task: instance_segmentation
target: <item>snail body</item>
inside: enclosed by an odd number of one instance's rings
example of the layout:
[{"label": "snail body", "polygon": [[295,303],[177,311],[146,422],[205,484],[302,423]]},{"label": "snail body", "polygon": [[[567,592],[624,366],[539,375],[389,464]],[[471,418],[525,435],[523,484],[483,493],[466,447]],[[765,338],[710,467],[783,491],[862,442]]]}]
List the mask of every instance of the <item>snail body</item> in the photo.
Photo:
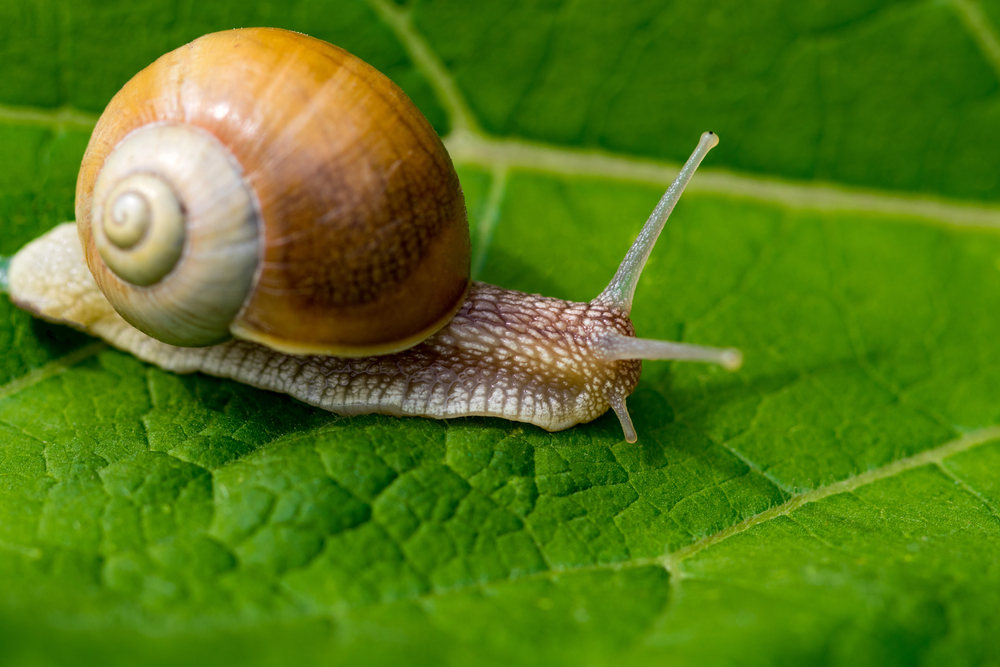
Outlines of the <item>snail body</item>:
[{"label": "snail body", "polygon": [[638,276],[671,210],[716,137],[707,133],[651,216],[608,287],[590,303],[569,302],[469,281],[469,240],[464,201],[452,163],[439,138],[405,95],[376,70],[335,46],[301,35],[273,29],[248,29],[209,35],[166,55],[138,75],[114,98],[93,132],[77,186],[77,222],[61,225],[22,249],[10,262],[7,290],[16,304],[42,317],[80,328],[169,371],[209,373],[284,393],[342,415],[377,413],[447,418],[471,415],[498,416],[558,431],[615,409],[630,443],[637,439],[624,401],[638,384],[642,359],[685,359],[739,366],[739,352],[637,338],[628,314]]}]

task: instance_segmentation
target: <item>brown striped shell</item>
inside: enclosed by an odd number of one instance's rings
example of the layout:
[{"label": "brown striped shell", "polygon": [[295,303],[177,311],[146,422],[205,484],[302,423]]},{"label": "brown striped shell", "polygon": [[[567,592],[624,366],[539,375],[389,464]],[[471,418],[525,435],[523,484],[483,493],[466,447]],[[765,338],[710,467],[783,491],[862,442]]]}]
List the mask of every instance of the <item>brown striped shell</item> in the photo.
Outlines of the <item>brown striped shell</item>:
[{"label": "brown striped shell", "polygon": [[[210,34],[167,54],[136,75],[112,100],[94,130],[80,171],[76,205],[78,228],[88,265],[111,304],[133,326],[171,345],[200,346],[218,343],[233,335],[289,353],[352,356],[391,352],[410,347],[443,326],[461,305],[469,283],[469,236],[464,201],[452,163],[435,131],[401,90],[378,71],[342,49],[305,35],[278,29],[245,29]],[[137,252],[158,256],[162,264],[138,270]],[[167,221],[169,232],[157,232],[160,217]]]}]

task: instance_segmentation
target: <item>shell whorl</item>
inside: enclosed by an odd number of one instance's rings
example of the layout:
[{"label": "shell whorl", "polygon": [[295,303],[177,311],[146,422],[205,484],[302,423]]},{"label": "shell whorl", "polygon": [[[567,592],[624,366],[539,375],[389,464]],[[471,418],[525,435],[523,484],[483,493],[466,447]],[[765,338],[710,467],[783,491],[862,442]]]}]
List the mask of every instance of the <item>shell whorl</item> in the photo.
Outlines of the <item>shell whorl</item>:
[{"label": "shell whorl", "polygon": [[103,209],[95,226],[96,241],[99,253],[111,269],[122,279],[137,285],[146,286],[154,284],[170,272],[180,258],[184,246],[185,230],[185,215],[177,194],[161,176],[154,174],[134,173],[122,179],[99,204]]},{"label": "shell whorl", "polygon": [[169,344],[192,347],[216,344],[230,337],[230,323],[243,306],[252,286],[258,263],[259,212],[252,190],[245,184],[239,164],[214,136],[196,127],[156,122],[132,131],[116,146],[105,161],[94,185],[88,229],[101,262],[92,253],[88,260],[99,286],[119,313],[136,328]]}]

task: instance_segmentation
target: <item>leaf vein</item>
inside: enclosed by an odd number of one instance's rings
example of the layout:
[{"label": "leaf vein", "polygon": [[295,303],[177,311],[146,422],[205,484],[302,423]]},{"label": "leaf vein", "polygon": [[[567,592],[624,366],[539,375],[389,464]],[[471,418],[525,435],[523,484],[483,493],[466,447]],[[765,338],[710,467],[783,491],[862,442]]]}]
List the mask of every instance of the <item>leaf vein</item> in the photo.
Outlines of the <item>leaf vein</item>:
[{"label": "leaf vein", "polygon": [[997,507],[978,491],[971,486],[968,482],[960,477],[942,461],[938,461],[936,464],[939,470],[967,493],[975,498],[985,506],[996,518],[1000,519],[1000,512]]},{"label": "leaf vein", "polygon": [[40,126],[58,129],[73,128],[89,130],[97,124],[98,116],[66,106],[53,109],[22,106],[0,105],[0,124]]},{"label": "leaf vein", "polygon": [[38,383],[56,376],[68,370],[74,366],[98,354],[108,348],[107,343],[96,341],[79,348],[59,358],[52,360],[20,377],[15,379],[0,387],[0,401],[10,397]]},{"label": "leaf vein", "polygon": [[958,16],[963,26],[976,44],[984,58],[1000,79],[1000,39],[998,39],[997,31],[978,3],[973,0],[951,0],[950,4]]},{"label": "leaf vein", "polygon": [[[813,490],[793,496],[788,500],[686,546],[657,557],[608,562],[593,562],[576,566],[559,566],[488,582],[478,581],[441,590],[429,585],[425,592],[409,599],[421,601],[470,589],[484,589],[489,586],[600,571],[612,571],[653,566],[663,567],[669,573],[673,596],[679,594],[680,581],[693,577],[682,568],[681,562],[726,540],[772,520],[784,517],[801,524],[790,517],[791,513],[807,504],[843,493],[852,493],[860,488],[914,469],[929,465],[939,466],[951,456],[971,450],[1000,438],[1000,424],[969,432],[940,446]],[[375,603],[358,606],[373,606],[380,603]]]},{"label": "leaf vein", "polygon": [[463,131],[480,132],[478,122],[452,76],[438,57],[414,27],[411,8],[397,6],[389,0],[367,0],[369,5],[389,27],[400,41],[416,67],[426,78],[430,86],[436,93],[449,118],[452,131]]},{"label": "leaf vein", "polygon": [[851,492],[880,480],[892,477],[910,470],[928,465],[938,465],[950,456],[970,450],[1000,437],[1000,426],[990,426],[964,435],[942,445],[845,479],[793,496],[789,500],[674,552],[668,557],[674,561],[683,560],[727,539],[775,518],[788,515],[795,510],[805,505],[834,495]]},{"label": "leaf vein", "polygon": [[499,219],[500,210],[506,189],[508,178],[508,168],[502,163],[496,163],[493,168],[491,183],[482,217],[477,221],[475,232],[476,238],[471,267],[471,275],[473,279],[478,279],[486,262],[489,248],[492,242],[494,230]]}]

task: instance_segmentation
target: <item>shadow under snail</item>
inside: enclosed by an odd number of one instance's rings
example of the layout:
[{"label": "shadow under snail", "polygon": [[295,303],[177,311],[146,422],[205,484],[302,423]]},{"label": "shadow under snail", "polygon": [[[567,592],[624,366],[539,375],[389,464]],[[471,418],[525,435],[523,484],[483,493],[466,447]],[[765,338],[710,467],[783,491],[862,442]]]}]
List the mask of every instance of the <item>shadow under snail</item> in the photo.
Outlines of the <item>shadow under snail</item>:
[{"label": "shadow under snail", "polygon": [[594,419],[613,408],[630,443],[637,439],[625,402],[639,380],[642,359],[677,359],[717,363],[734,370],[742,363],[739,351],[636,338],[629,314],[638,277],[666,220],[698,165],[718,139],[707,132],[651,215],[608,287],[589,303],[570,302],[470,281],[470,242],[463,195],[452,162],[436,133],[406,95],[380,72],[340,48],[302,34],[276,29],[243,29],[210,34],[165,55],[131,79],[112,100],[92,132],[77,182],[76,223],[65,223],[24,247],[10,261],[2,285],[17,305],[45,319],[77,327],[162,368],[179,373],[198,371],[281,392],[342,415],[376,413],[444,418],[478,415],[528,422],[553,432]]}]

